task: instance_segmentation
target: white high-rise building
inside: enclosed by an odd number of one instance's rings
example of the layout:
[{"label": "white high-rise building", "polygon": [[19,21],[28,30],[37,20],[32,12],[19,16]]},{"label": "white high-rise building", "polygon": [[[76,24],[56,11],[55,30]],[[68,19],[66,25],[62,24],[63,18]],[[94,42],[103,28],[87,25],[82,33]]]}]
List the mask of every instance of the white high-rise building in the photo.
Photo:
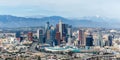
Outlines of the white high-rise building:
[{"label": "white high-rise building", "polygon": [[37,29],[37,35],[36,33],[38,40],[39,38],[39,37],[40,33],[39,35],[40,29]]},{"label": "white high-rise building", "polygon": [[44,35],[44,30],[42,29],[38,29],[37,32],[37,37],[40,43],[43,43],[43,35],[44,37],[43,33]]},{"label": "white high-rise building", "polygon": [[59,27],[60,37],[62,40],[62,21],[60,19],[59,23]]},{"label": "white high-rise building", "polygon": [[43,35],[43,29],[37,29],[37,34],[36,34],[38,39],[40,39],[40,35]]},{"label": "white high-rise building", "polygon": [[68,45],[71,45],[72,43],[72,36],[71,38],[72,34],[72,30],[70,26],[67,30],[68,30]]}]

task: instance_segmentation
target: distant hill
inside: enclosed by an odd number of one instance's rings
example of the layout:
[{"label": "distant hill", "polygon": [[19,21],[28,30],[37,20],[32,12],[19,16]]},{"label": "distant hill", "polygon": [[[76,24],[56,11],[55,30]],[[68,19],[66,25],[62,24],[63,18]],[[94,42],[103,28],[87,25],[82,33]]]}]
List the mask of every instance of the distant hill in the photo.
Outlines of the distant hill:
[{"label": "distant hill", "polygon": [[94,18],[92,17],[93,18],[87,17],[88,18],[85,17],[81,19],[69,19],[59,16],[55,16],[45,17],[39,18],[35,18],[31,17],[33,18],[27,17],[20,17],[8,15],[0,15],[0,27],[4,28],[5,27],[13,28],[20,27],[27,27],[40,26],[44,26],[47,21],[51,22],[49,23],[53,25],[54,25],[58,23],[60,19],[61,21],[62,19],[63,23],[67,23],[67,24],[75,26],[88,27],[96,27],[111,28],[118,28],[119,27],[120,29],[119,24],[120,23],[114,24],[116,23],[112,23],[110,22],[109,24],[109,20],[104,19],[95,17]]}]

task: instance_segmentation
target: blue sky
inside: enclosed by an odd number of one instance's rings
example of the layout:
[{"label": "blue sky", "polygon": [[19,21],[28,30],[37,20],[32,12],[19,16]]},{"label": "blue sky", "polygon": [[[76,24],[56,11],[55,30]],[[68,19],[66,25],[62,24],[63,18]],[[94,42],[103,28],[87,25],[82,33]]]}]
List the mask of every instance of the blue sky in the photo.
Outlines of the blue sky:
[{"label": "blue sky", "polygon": [[58,16],[69,17],[78,18],[86,16],[101,16],[111,18],[116,18],[120,19],[120,0],[0,0],[0,15],[8,15],[23,16],[41,15],[50,16],[56,15]]}]

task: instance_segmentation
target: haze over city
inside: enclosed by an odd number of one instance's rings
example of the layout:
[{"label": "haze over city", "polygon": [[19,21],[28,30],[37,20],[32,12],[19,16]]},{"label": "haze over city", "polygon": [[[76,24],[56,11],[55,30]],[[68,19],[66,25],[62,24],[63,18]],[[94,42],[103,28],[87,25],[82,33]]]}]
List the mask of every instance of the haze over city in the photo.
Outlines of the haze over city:
[{"label": "haze over city", "polygon": [[120,0],[0,0],[0,60],[120,60],[120,11],[120,7],[119,9],[120,4]]},{"label": "haze over city", "polygon": [[119,2],[120,2],[119,0],[16,0],[18,1],[14,0],[0,0],[0,15],[7,15],[22,16],[34,16],[38,15],[43,16],[59,16],[74,18],[78,18],[88,16],[95,16],[99,17],[99,16],[111,18],[120,19],[120,11],[119,13],[120,9],[119,6],[120,6]]}]

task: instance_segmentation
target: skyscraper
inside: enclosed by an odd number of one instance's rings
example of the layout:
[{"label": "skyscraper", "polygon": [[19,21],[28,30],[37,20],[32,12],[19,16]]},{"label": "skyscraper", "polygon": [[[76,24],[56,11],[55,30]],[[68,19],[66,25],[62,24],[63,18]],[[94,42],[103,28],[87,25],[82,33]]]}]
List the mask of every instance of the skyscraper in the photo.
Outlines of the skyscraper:
[{"label": "skyscraper", "polygon": [[63,36],[62,27],[62,21],[60,19],[59,24],[59,28],[60,36],[61,40]]},{"label": "skyscraper", "polygon": [[37,34],[36,32],[37,38],[38,40],[39,38],[40,33],[39,35],[40,29],[37,29]]},{"label": "skyscraper", "polygon": [[16,39],[20,41],[21,43],[22,39],[21,36],[21,32],[19,31],[17,31],[15,35]]},{"label": "skyscraper", "polygon": [[[50,30],[47,30],[47,34],[46,32],[47,36],[46,34],[46,40],[51,40],[50,39]],[[46,41],[46,42],[47,42],[48,41]]]},{"label": "skyscraper", "polygon": [[64,42],[68,43],[67,42],[67,37],[66,37],[68,32],[67,31],[68,25],[67,24],[63,24],[62,21],[59,21],[59,24],[56,25],[56,31],[59,32],[60,32],[60,38],[63,42],[64,39]]},{"label": "skyscraper", "polygon": [[15,38],[20,38],[21,34],[20,35],[20,31],[17,31],[15,35],[17,37]]},{"label": "skyscraper", "polygon": [[84,36],[83,37],[84,43],[84,47],[86,44],[86,38],[89,33],[87,33],[89,32],[84,30],[83,34]]},{"label": "skyscraper", "polygon": [[103,47],[104,45],[102,37],[102,34],[99,30],[98,34],[99,32],[99,38],[98,43],[99,41],[98,46],[99,46]]},{"label": "skyscraper", "polygon": [[78,35],[79,45],[83,45],[84,43],[83,35],[83,31],[81,30],[79,30]]},{"label": "skyscraper", "polygon": [[93,37],[90,33],[90,35],[87,35],[86,40],[86,46],[93,46]]},{"label": "skyscraper", "polygon": [[46,22],[45,30],[47,30],[45,31],[49,30],[50,26],[50,23],[48,22]]},{"label": "skyscraper", "polygon": [[68,35],[67,37],[68,31],[68,27],[71,27],[69,28],[73,27],[71,26],[72,27],[68,26],[68,24],[62,24],[62,35],[63,39],[61,40],[64,40],[66,44],[68,41]]},{"label": "skyscraper", "polygon": [[60,45],[61,41],[60,36],[60,32],[56,32],[56,34],[55,38],[57,41],[57,45]]},{"label": "skyscraper", "polygon": [[44,33],[43,29],[38,29],[37,31],[37,35],[39,42],[40,43],[44,43],[43,36],[44,38]]},{"label": "skyscraper", "polygon": [[72,43],[72,26],[69,26],[67,30],[69,31],[67,31],[68,33],[68,45],[71,45]]},{"label": "skyscraper", "polygon": [[56,24],[56,32],[59,32],[59,24]]},{"label": "skyscraper", "polygon": [[51,26],[49,30],[47,32],[47,36],[46,43],[51,45],[52,47],[55,43],[55,30],[53,26]]},{"label": "skyscraper", "polygon": [[114,36],[110,35],[108,37],[109,46],[112,46],[112,41],[113,37]]},{"label": "skyscraper", "polygon": [[28,40],[31,41],[33,40],[33,33],[32,32],[28,32]]}]

